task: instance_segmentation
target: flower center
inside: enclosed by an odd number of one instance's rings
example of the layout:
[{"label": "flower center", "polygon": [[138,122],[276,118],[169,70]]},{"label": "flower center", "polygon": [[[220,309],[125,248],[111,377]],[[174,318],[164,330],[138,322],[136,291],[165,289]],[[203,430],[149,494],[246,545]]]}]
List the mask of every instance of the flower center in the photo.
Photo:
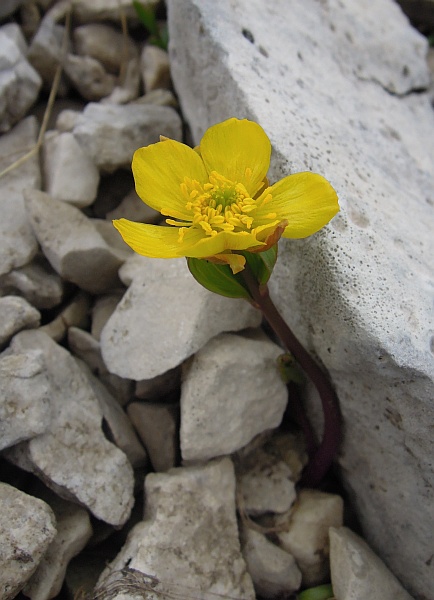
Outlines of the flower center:
[{"label": "flower center", "polygon": [[221,231],[227,231],[236,232],[250,230],[254,219],[249,214],[256,209],[256,202],[250,196],[243,184],[233,182],[214,171],[210,174],[208,183],[202,184],[186,177],[181,185],[181,191],[186,200],[186,209],[191,212],[191,222],[183,222],[167,219],[166,222],[171,225],[180,226],[180,241],[184,233],[183,228],[195,226],[203,229],[207,235],[214,236]]}]

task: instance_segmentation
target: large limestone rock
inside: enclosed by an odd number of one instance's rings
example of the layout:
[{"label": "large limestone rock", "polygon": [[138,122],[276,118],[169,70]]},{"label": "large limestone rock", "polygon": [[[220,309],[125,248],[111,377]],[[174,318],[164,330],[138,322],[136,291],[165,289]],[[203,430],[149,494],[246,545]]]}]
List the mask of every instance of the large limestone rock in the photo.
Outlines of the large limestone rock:
[{"label": "large limestone rock", "polygon": [[268,5],[258,0],[238,1],[188,0],[182,4],[169,0],[172,77],[196,143],[208,125],[232,116],[248,117],[260,122],[270,137],[274,151],[270,175],[272,182],[291,172],[310,170],[324,174],[337,189],[342,211],[323,232],[306,241],[284,242],[271,286],[277,304],[302,341],[316,353],[330,373],[340,399],[346,430],[340,461],[343,476],[369,542],[417,598],[434,597],[431,560],[432,549],[428,534],[434,527],[433,473],[429,463],[434,450],[429,427],[434,417],[433,384],[432,260],[434,119],[428,96],[420,91],[427,87],[426,42],[409,24],[394,1],[381,0],[373,4],[360,0],[297,3],[280,0]]}]

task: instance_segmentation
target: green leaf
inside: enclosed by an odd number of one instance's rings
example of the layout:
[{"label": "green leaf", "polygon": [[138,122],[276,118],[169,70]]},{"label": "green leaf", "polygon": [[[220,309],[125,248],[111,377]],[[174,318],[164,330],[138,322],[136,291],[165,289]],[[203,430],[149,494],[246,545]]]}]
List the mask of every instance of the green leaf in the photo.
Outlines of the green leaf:
[{"label": "green leaf", "polygon": [[256,253],[248,252],[240,252],[246,259],[246,261],[256,279],[261,285],[265,285],[268,281],[274,268],[277,258],[278,248],[277,243],[269,249],[263,252]]},{"label": "green leaf", "polygon": [[153,10],[145,7],[139,2],[137,0],[133,0],[133,5],[140,20],[148,31],[149,33],[154,35],[158,38],[160,37],[158,27],[157,21]]},{"label": "green leaf", "polygon": [[334,597],[332,586],[330,584],[326,584],[311,588],[306,590],[297,595],[297,600],[332,600]]},{"label": "green leaf", "polygon": [[188,267],[195,280],[208,290],[226,297],[251,299],[249,292],[238,275],[234,275],[228,265],[221,265],[212,263],[204,259],[190,258],[187,258]]}]

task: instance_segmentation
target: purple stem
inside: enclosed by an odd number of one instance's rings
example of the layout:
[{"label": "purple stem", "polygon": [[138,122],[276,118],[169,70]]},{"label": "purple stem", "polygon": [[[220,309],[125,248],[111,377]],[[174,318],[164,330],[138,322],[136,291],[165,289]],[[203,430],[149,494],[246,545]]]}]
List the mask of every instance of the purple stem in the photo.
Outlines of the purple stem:
[{"label": "purple stem", "polygon": [[322,441],[317,449],[310,458],[309,462],[303,473],[301,483],[306,486],[318,486],[329,469],[338,451],[341,440],[341,419],[338,400],[334,391],[327,377],[298,340],[280,315],[270,297],[268,287],[259,284],[247,265],[241,274],[257,308],[261,310],[264,316],[274,331],[314,384],[319,394],[321,400],[324,418],[324,428]]}]

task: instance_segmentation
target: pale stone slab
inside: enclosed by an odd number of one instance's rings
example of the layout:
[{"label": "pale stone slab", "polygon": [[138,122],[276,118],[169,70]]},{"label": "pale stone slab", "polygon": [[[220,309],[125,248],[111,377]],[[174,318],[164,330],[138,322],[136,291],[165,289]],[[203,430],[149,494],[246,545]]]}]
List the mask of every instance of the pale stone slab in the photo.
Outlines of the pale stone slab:
[{"label": "pale stone slab", "polygon": [[173,139],[181,140],[182,135],[180,118],[174,110],[168,107],[145,104],[131,104],[123,106],[110,104],[89,103],[77,120],[73,132],[79,142],[87,151],[97,166],[103,171],[112,172],[119,168],[131,168],[131,162],[134,151],[138,148],[159,141],[160,134]]},{"label": "pale stone slab", "polygon": [[[23,191],[27,188],[34,188],[39,189],[41,182],[41,176],[38,159],[35,155],[0,179],[0,206],[2,217],[0,221],[0,275],[7,273],[13,269],[28,263],[36,253],[38,248],[37,241],[27,217],[23,197]],[[22,121],[9,132],[0,137],[0,170],[6,169],[32,149],[36,143],[38,126],[35,117],[28,117]]]},{"label": "pale stone slab", "polygon": [[330,561],[332,585],[337,600],[365,600],[369,598],[381,598],[381,600],[411,600],[411,596],[407,593],[394,576],[374,552],[369,547],[366,542],[349,529],[345,527],[331,527],[329,531],[330,543]]},{"label": "pale stone slab", "polygon": [[202,347],[208,340],[222,331],[235,330],[258,326],[261,320],[260,313],[243,300],[234,300],[222,297],[207,291],[195,281],[189,272],[184,259],[152,259],[133,255],[119,272],[123,282],[131,285],[102,331],[101,338],[102,355],[108,369],[119,376],[135,380],[150,379],[178,365]]},{"label": "pale stone slab", "polygon": [[57,533],[44,555],[35,572],[26,584],[23,591],[24,595],[32,600],[46,600],[56,597],[61,590],[69,561],[84,548],[92,535],[92,528],[88,513],[84,508],[66,501],[52,494],[46,493],[43,498],[52,509],[55,516]]},{"label": "pale stone slab", "polygon": [[302,579],[302,575],[293,556],[268,540],[263,534],[244,526],[242,530],[242,550],[249,574],[252,578],[256,593],[263,598],[278,598],[290,596],[299,589]]},{"label": "pale stone slab", "polygon": [[[253,586],[240,551],[235,506],[235,478],[232,463],[228,458],[197,467],[172,469],[168,473],[150,474],[145,479],[145,520],[134,527],[120,553],[103,573],[100,582],[106,577],[114,579],[120,577],[119,571],[125,567],[154,576],[170,588],[195,590],[196,594],[211,592],[226,597],[254,600]],[[133,597],[120,591],[113,597],[119,599]]]},{"label": "pale stone slab", "polygon": [[55,518],[51,508],[43,501],[28,495],[0,481],[0,500],[1,504],[0,519],[0,593],[2,600],[12,600],[23,587],[28,579],[36,569],[49,545],[56,535]]},{"label": "pale stone slab", "polygon": [[[271,341],[257,340],[231,334],[220,334],[199,350],[187,365],[183,373],[181,393],[181,423],[180,436],[183,461],[204,460],[234,452],[247,444],[259,433],[276,427],[280,424],[287,402],[287,389],[277,369],[277,357],[282,353],[282,349]],[[290,506],[293,499],[293,487],[289,483],[291,499],[286,499]]]},{"label": "pale stone slab", "polygon": [[34,472],[49,487],[66,499],[71,499],[87,507],[98,518],[112,525],[121,525],[128,519],[133,502],[133,471],[125,454],[106,439],[101,429],[102,412],[93,390],[72,356],[43,333],[38,331],[25,331],[16,335],[10,347],[13,352],[20,353],[25,350],[40,349],[43,353],[50,384],[50,401],[52,409],[52,418],[49,431],[27,442],[23,442],[6,451],[7,458],[22,468]]},{"label": "pale stone slab", "polygon": [[0,312],[1,316],[0,327],[0,349],[2,349],[10,340],[14,334],[23,329],[31,328],[35,328],[39,326],[41,316],[38,310],[29,304],[25,299],[18,296],[11,296],[5,296],[0,298]]},{"label": "pale stone slab", "polygon": [[99,171],[85,151],[70,132],[59,133],[50,131],[45,137],[43,148],[43,163],[45,190],[51,197],[57,200],[67,202],[79,208],[89,206],[96,198],[99,181]]},{"label": "pale stone slab", "polygon": [[280,547],[293,555],[303,576],[303,586],[312,587],[326,582],[330,571],[329,560],[329,543],[328,532],[330,527],[340,527],[343,522],[343,499],[338,495],[321,492],[317,490],[302,489],[299,494],[297,503],[292,510],[276,519],[276,524],[280,526],[286,525],[284,530],[276,534],[278,538]]},{"label": "pale stone slab", "polygon": [[45,255],[53,267],[63,278],[76,284],[82,289],[95,294],[105,292],[120,285],[117,272],[124,259],[124,255],[109,247],[94,225],[79,209],[66,203],[55,200],[45,193],[34,190],[25,191],[26,206],[32,226]]},{"label": "pale stone slab", "polygon": [[337,189],[342,213],[321,233],[306,241],[283,242],[271,285],[273,295],[284,316],[305,345],[314,351],[331,375],[341,403],[346,432],[340,459],[343,476],[368,540],[414,595],[434,598],[434,580],[430,563],[432,544],[427,532],[434,529],[434,506],[431,499],[434,480],[429,458],[434,454],[431,424],[434,419],[432,286],[434,157],[434,117],[428,94],[420,91],[427,87],[426,40],[412,29],[394,1],[380,0],[374,3],[361,0],[290,3],[280,0],[266,5],[258,0],[227,1],[187,0],[181,4],[173,0],[168,2],[172,76],[184,114],[191,125],[195,143],[208,126],[229,117],[248,117],[261,123],[272,141],[273,157],[270,174],[272,182],[292,172],[311,170],[326,176]]},{"label": "pale stone slab", "polygon": [[0,450],[43,433],[50,427],[51,416],[49,392],[50,388],[41,352],[33,350],[10,356],[1,356],[0,361]]}]

